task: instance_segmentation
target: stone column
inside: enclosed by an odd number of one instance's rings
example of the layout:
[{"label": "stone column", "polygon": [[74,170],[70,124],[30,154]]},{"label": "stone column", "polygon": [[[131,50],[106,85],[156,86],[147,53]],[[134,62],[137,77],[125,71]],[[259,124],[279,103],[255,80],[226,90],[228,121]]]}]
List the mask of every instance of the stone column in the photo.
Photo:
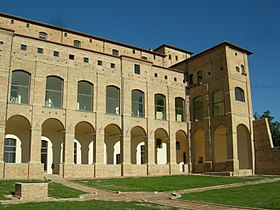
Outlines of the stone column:
[{"label": "stone column", "polygon": [[122,176],[128,176],[132,174],[131,156],[131,139],[130,135],[124,135],[126,136],[121,136],[121,144],[122,164]]},{"label": "stone column", "polygon": [[147,174],[149,175],[153,173],[153,169],[155,165],[155,142],[154,138],[148,137],[147,140],[147,161],[148,159],[147,164]]},{"label": "stone column", "polygon": [[0,178],[4,178],[4,148],[5,132],[5,126],[1,125],[0,126]]},{"label": "stone column", "polygon": [[60,167],[60,169],[59,174],[63,176],[65,178],[70,178],[74,176],[72,174],[76,172],[74,170],[73,172],[74,160],[74,143],[75,133],[72,131],[67,131],[65,132],[64,141],[64,154],[63,167]]}]

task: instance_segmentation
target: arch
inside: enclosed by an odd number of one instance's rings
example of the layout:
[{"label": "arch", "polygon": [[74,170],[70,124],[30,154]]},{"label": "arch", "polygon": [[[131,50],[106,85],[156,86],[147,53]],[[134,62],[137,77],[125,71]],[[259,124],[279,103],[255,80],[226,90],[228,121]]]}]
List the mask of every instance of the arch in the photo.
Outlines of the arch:
[{"label": "arch", "polygon": [[131,91],[131,95],[132,111],[132,116],[139,117],[143,117],[145,116],[144,111],[145,107],[144,100],[144,92],[140,90],[136,89],[135,89]]},{"label": "arch", "polygon": [[106,113],[114,114],[119,115],[120,113],[120,89],[118,87],[111,85],[110,85],[106,87]]},{"label": "arch", "polygon": [[[47,151],[49,152],[47,153],[52,152],[52,154],[48,154],[48,156],[51,155],[52,157],[53,162],[48,164],[53,166],[51,172],[57,174],[59,173],[59,164],[63,162],[63,144],[65,137],[65,129],[62,123],[57,119],[53,118],[48,118],[50,119],[45,120],[42,125],[42,136],[49,140],[51,143],[52,147],[52,151]],[[41,156],[42,158],[42,154],[41,152]]]},{"label": "arch", "polygon": [[76,142],[76,146],[74,145],[74,152],[76,149],[76,153],[74,153],[74,163],[79,164],[91,164],[95,161],[93,159],[94,155],[93,146],[93,142],[95,139],[95,131],[93,126],[89,122],[83,121],[78,123],[77,123],[75,127],[75,138],[74,143]]},{"label": "arch", "polygon": [[134,164],[143,164],[147,162],[146,142],[146,137],[147,135],[145,130],[140,126],[136,126],[132,128],[130,133],[131,139],[131,163]]},{"label": "arch", "polygon": [[117,164],[121,163],[119,162],[121,154],[120,142],[121,138],[121,130],[119,126],[115,124],[110,124],[106,126],[104,130],[105,135],[105,139],[104,141],[106,150],[105,148],[106,155],[105,153],[105,164]]},{"label": "arch", "polygon": [[155,94],[155,119],[159,119],[162,120],[166,119],[166,99],[165,95],[161,94]]},{"label": "arch", "polygon": [[184,99],[180,97],[176,97],[175,100],[175,120],[179,122],[185,121],[185,101]]},{"label": "arch", "polygon": [[214,136],[214,144],[215,158],[215,162],[226,162],[227,158],[227,140],[226,131],[226,127],[222,125],[220,125],[215,129]]},{"label": "arch", "polygon": [[19,115],[15,115],[13,116],[12,116],[7,120],[5,132],[5,138],[9,138],[14,139],[16,140],[15,157],[15,163],[28,163],[30,160],[30,154],[31,134],[31,126],[29,120],[24,117],[24,116]]},{"label": "arch", "polygon": [[165,129],[161,128],[157,128],[154,133],[155,145],[155,160],[156,164],[167,164],[169,161],[169,152],[168,154],[169,148],[169,138],[168,134]]},{"label": "arch", "polygon": [[193,111],[194,121],[198,121],[203,120],[204,116],[203,111],[203,97],[201,96],[197,97],[193,100]]},{"label": "arch", "polygon": [[214,118],[216,116],[224,115],[225,111],[224,113],[224,98],[223,91],[219,90],[221,91],[218,91],[214,92],[212,96],[213,102],[212,108],[213,110],[213,114]]},{"label": "arch", "polygon": [[46,81],[46,85],[45,102],[45,106],[48,107],[62,108],[63,104],[63,79],[57,76],[47,76]]},{"label": "arch", "polygon": [[112,55],[115,56],[119,56],[119,51],[116,49],[112,49]]},{"label": "arch", "polygon": [[235,100],[238,101],[245,102],[245,97],[244,90],[243,89],[239,87],[235,87]]},{"label": "arch", "polygon": [[77,47],[81,47],[81,41],[77,40],[74,40],[73,42],[73,46]]},{"label": "arch", "polygon": [[236,129],[237,129],[237,148],[239,164],[239,169],[251,169],[252,167],[252,158],[251,160],[252,154],[251,147],[250,136],[248,128],[243,124],[239,124]]},{"label": "arch", "polygon": [[29,104],[30,92],[30,82],[31,74],[25,71],[21,70],[14,70],[12,73],[11,83],[10,98],[10,102],[22,104]]},{"label": "arch", "polygon": [[180,171],[183,171],[184,168],[183,165],[188,163],[189,151],[189,147],[187,139],[187,134],[182,130],[178,130],[176,133],[176,161],[181,167],[180,166]]},{"label": "arch", "polygon": [[195,163],[203,163],[205,160],[205,144],[204,135],[204,131],[203,129],[199,129],[199,130],[195,132],[194,137],[194,154],[195,152],[194,159]]},{"label": "arch", "polygon": [[38,38],[39,37],[41,39],[47,40],[46,39],[48,38],[48,34],[46,32],[40,31],[39,34]]},{"label": "arch", "polygon": [[83,80],[78,82],[78,87],[77,104],[77,110],[84,111],[92,111],[93,109],[93,84],[87,81],[86,81]]}]

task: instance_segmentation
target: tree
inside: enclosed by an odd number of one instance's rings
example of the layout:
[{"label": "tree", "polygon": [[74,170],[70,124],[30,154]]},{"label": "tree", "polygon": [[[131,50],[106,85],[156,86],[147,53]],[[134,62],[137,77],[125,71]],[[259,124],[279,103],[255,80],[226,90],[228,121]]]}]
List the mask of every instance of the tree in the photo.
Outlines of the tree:
[{"label": "tree", "polygon": [[274,117],[271,116],[271,112],[268,110],[264,112],[263,113],[262,115],[258,115],[256,112],[254,115],[255,119],[260,119],[267,118],[269,123],[272,137],[274,145],[275,146],[280,146],[280,122],[276,121],[273,121]]}]

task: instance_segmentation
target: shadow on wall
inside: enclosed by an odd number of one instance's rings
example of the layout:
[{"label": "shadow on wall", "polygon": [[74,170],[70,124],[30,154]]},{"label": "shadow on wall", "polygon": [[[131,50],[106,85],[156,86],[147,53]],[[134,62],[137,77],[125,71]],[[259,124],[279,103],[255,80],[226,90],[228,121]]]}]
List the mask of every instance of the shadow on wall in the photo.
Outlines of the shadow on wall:
[{"label": "shadow on wall", "polygon": [[267,119],[261,119],[253,121],[254,140],[255,154],[255,173],[258,174],[276,175],[280,175],[280,147],[274,147],[270,130],[269,124]]}]

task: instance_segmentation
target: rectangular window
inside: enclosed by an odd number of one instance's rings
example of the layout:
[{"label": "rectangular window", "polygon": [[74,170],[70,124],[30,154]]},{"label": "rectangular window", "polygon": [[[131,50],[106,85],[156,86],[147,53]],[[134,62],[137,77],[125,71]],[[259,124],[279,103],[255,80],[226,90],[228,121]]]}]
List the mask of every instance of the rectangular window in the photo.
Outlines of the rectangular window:
[{"label": "rectangular window", "polygon": [[85,57],[84,58],[84,63],[89,63],[89,58]]},{"label": "rectangular window", "polygon": [[74,60],[74,55],[70,54],[69,53],[69,58],[70,60]]},{"label": "rectangular window", "polygon": [[58,57],[59,57],[59,52],[58,51],[54,51],[53,54],[53,56]]},{"label": "rectangular window", "polygon": [[110,66],[111,68],[115,68],[115,64],[113,63],[111,63]]},{"label": "rectangular window", "polygon": [[27,45],[21,44],[21,48],[19,49],[26,51],[27,49]]},{"label": "rectangular window", "polygon": [[98,60],[97,63],[97,65],[102,66],[103,65],[101,60]]},{"label": "rectangular window", "polygon": [[134,64],[134,73],[136,74],[140,74],[140,65],[136,64]]},{"label": "rectangular window", "polygon": [[37,53],[42,54],[43,54],[43,48],[38,48],[37,51]]}]

